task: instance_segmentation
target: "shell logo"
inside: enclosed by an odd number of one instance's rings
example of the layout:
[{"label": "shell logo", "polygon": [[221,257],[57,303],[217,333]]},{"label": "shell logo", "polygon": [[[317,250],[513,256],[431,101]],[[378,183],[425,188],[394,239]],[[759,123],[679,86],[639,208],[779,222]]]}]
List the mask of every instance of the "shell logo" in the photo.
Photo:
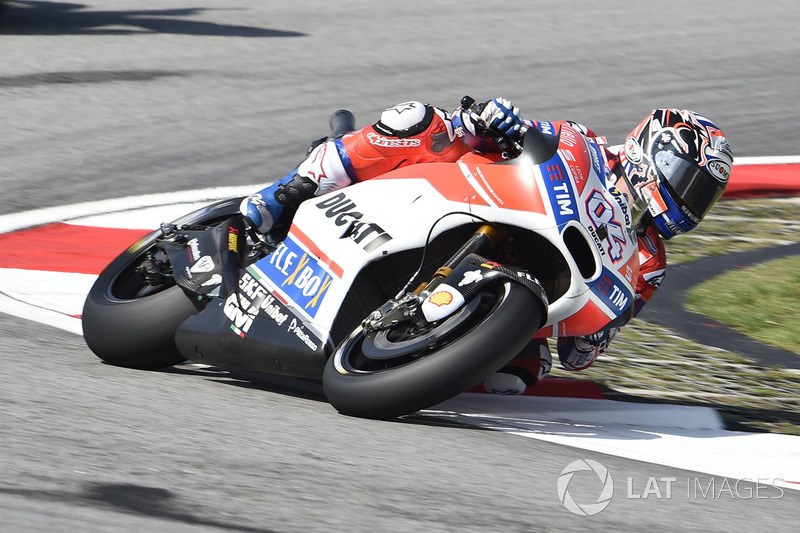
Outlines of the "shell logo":
[{"label": "shell logo", "polygon": [[443,291],[438,291],[432,294],[428,299],[429,302],[440,307],[452,303],[453,299],[453,296],[450,292],[442,290]]}]

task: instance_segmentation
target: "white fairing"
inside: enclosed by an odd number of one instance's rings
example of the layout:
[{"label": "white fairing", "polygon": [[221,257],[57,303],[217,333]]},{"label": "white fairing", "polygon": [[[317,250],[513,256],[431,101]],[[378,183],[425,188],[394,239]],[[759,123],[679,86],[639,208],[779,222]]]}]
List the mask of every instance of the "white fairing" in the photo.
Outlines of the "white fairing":
[{"label": "white fairing", "polygon": [[[570,333],[568,319],[586,307],[590,313],[607,315],[611,321],[632,303],[638,268],[636,239],[625,199],[616,191],[612,194],[599,174],[603,167],[599,156],[602,152],[583,143],[583,167],[566,163],[558,176],[542,174],[550,167],[531,166],[521,170],[542,195],[539,212],[512,207],[513,199],[491,183],[480,169],[472,173],[464,163],[458,167],[474,193],[469,197],[449,199],[425,178],[379,179],[365,182],[306,201],[299,209],[286,242],[278,250],[249,269],[324,341],[327,337],[336,315],[356,276],[367,264],[400,251],[422,248],[432,227],[431,239],[451,228],[481,221],[467,213],[504,225],[517,226],[537,233],[559,248],[571,266],[571,283],[566,293],[550,305],[548,323],[554,336]],[[566,245],[564,235],[570,229],[584,238],[597,266],[591,273],[580,273]],[[460,305],[458,289],[453,288],[453,301],[426,302],[422,309],[429,321],[448,315]],[[567,161],[582,153],[560,149],[561,158]]]},{"label": "white fairing", "polygon": [[[275,292],[301,302],[292,310],[304,319],[322,338],[326,337],[340,306],[356,276],[368,264],[386,255],[424,246],[430,228],[442,214],[452,211],[464,211],[464,204],[446,201],[426,180],[375,180],[358,184],[305,202],[294,218],[294,229],[289,235],[284,251],[278,250],[257,264],[263,279],[268,279]],[[291,279],[291,275],[298,267],[309,273],[304,277],[324,292],[312,307],[303,298],[292,298],[291,287],[302,294],[303,272]],[[477,220],[466,215],[454,215],[446,218],[437,225],[433,237],[448,229]],[[266,267],[272,257],[271,265],[286,276],[283,281]],[[309,242],[315,243],[319,250],[310,250]],[[308,295],[312,298],[317,295],[309,289]],[[325,255],[318,261],[313,257]],[[304,252],[310,252],[306,258]]]}]

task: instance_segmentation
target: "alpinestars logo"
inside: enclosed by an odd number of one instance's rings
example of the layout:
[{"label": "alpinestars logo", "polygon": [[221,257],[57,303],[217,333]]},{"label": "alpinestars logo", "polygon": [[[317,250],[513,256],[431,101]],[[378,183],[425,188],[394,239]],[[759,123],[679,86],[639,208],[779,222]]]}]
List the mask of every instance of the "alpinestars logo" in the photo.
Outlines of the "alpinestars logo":
[{"label": "alpinestars logo", "polygon": [[390,138],[376,134],[376,133],[371,132],[366,135],[371,145],[389,148],[397,148],[418,147],[421,143],[421,139]]}]

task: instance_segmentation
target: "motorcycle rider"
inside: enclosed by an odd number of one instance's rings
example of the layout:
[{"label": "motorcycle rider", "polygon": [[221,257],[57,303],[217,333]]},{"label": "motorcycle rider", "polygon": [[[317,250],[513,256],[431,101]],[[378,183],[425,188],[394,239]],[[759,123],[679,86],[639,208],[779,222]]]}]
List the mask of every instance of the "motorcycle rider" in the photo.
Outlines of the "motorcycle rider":
[{"label": "motorcycle rider", "polygon": [[[523,120],[518,108],[505,99],[495,98],[470,110],[468,104],[450,112],[415,101],[402,103],[383,111],[378,122],[338,138],[320,140],[298,167],[279,180],[243,200],[239,210],[260,233],[267,234],[275,225],[289,222],[301,202],[406,165],[430,162],[453,162],[469,151],[477,151],[499,160],[513,156],[527,129],[534,127],[552,135],[564,124],[604,145],[606,141],[581,124],[565,121],[551,122]],[[663,240],[693,230],[723,193],[731,170],[733,156],[727,139],[715,124],[702,115],[683,109],[655,109],[627,137],[623,146],[604,146],[606,180],[631,197],[632,204],[644,206],[637,228],[640,264],[633,315],[637,315],[662,282],[667,264]],[[482,383],[484,391],[501,394],[520,394],[543,378],[551,368],[551,354],[545,339],[535,339],[508,365]],[[568,370],[582,370],[589,367],[620,329],[612,328],[586,336],[557,338],[556,345],[561,365]]]}]

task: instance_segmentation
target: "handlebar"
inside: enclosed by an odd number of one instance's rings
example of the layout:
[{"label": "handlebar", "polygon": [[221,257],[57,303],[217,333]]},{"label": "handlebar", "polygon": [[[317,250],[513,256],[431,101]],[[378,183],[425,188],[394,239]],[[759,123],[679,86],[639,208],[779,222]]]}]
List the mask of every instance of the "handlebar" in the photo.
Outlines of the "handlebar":
[{"label": "handlebar", "polygon": [[522,146],[507,135],[491,128],[489,124],[480,116],[480,108],[477,107],[476,102],[472,97],[465,95],[461,100],[461,106],[462,112],[467,114],[472,121],[483,130],[483,134],[498,145],[503,151],[513,151],[516,156],[522,152]]},{"label": "handlebar", "polygon": [[329,138],[338,138],[346,134],[355,130],[355,117],[349,110],[341,109],[336,111],[331,115],[330,122],[331,133]]}]

